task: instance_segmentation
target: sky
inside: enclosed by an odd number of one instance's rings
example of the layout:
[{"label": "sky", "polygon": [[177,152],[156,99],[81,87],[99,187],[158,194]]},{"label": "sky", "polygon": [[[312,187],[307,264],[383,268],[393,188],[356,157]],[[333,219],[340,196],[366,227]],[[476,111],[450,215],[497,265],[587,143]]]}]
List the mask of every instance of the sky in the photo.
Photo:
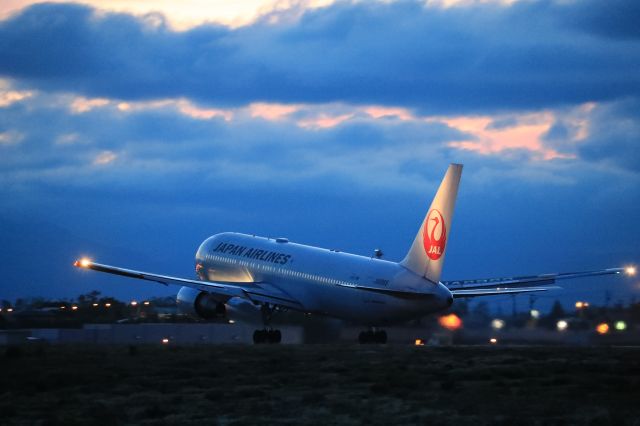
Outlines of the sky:
[{"label": "sky", "polygon": [[[287,237],[292,241],[366,255],[379,247],[391,261],[404,258],[449,162],[465,164],[453,226],[450,231],[443,279],[483,278],[618,267],[640,262],[640,26],[640,3],[634,0],[388,1],[188,1],[176,3],[162,0],[58,2],[11,0],[0,2],[0,297],[72,297],[94,290],[125,299],[174,294],[178,289],[72,269],[73,260],[84,255],[103,263],[192,278],[196,247],[211,234],[227,231]],[[567,284],[564,292],[539,297],[537,303],[559,298],[568,305],[579,298],[597,303],[635,300],[640,294],[640,279],[612,278],[586,279]],[[511,298],[494,298],[493,307],[510,306]],[[518,303],[529,306],[529,296],[519,296]]]}]

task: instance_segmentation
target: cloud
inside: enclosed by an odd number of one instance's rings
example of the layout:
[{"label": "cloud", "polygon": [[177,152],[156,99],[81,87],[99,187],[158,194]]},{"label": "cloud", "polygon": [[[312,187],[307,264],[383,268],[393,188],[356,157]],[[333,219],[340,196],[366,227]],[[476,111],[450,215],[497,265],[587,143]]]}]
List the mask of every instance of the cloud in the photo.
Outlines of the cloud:
[{"label": "cloud", "polygon": [[298,122],[300,126],[308,128],[330,128],[335,127],[344,122],[354,117],[350,114],[331,115],[324,113],[318,116],[311,118],[302,119]]},{"label": "cloud", "polygon": [[81,138],[79,134],[75,133],[65,133],[67,134],[62,134],[58,136],[55,140],[55,144],[62,145],[68,145],[77,144],[80,140]]},{"label": "cloud", "polygon": [[24,100],[34,95],[33,91],[21,90],[23,91],[16,90],[12,90],[12,85],[10,81],[4,79],[0,79],[0,108],[4,108],[8,107],[13,104]]},{"label": "cloud", "polygon": [[[330,4],[334,0],[244,0],[236,2],[230,2],[226,0],[183,0],[179,2],[157,0],[153,1],[145,0],[81,0],[73,2],[113,12],[123,12],[140,16],[148,20],[159,19],[158,12],[162,13],[171,27],[177,30],[185,30],[209,22],[213,22],[227,26],[236,27],[250,24],[263,16],[272,17],[282,17],[286,11],[286,16],[297,16],[305,10],[324,6]],[[24,8],[42,2],[38,0],[4,0],[0,6],[0,19],[4,19]],[[47,2],[62,3],[69,2],[64,0],[51,0]]]},{"label": "cloud", "polygon": [[[609,157],[586,152],[591,140],[594,111],[621,107],[590,104],[535,113],[515,113],[490,116],[427,116],[400,107],[336,104],[257,104],[221,110],[205,108],[181,98],[155,101],[124,102],[103,98],[98,99],[41,93],[5,110],[0,117],[0,125],[20,134],[20,149],[5,149],[2,167],[5,184],[33,185],[44,180],[61,185],[90,185],[93,179],[125,183],[134,181],[153,190],[154,180],[183,182],[187,179],[256,185],[296,186],[302,182],[317,184],[332,181],[332,185],[354,185],[367,190],[398,187],[408,191],[416,190],[436,178],[430,172],[433,164],[467,160],[488,167],[493,161],[487,157],[502,157],[509,160],[494,166],[502,169],[505,164],[517,181],[532,180],[560,183],[568,179],[550,169],[538,167],[533,163],[550,159],[611,165]],[[90,166],[109,165],[114,175],[103,175],[105,168]],[[33,126],[33,123],[50,123],[46,126]]]},{"label": "cloud", "polygon": [[375,118],[396,118],[402,120],[411,120],[416,118],[408,109],[404,108],[392,107],[372,106],[364,109],[367,114]]},{"label": "cloud", "polygon": [[[614,6],[601,8],[596,1],[572,2],[518,2],[509,6],[493,3],[438,9],[417,2],[367,3],[338,3],[320,9],[306,10],[297,20],[273,24],[261,21],[236,29],[207,24],[182,32],[173,31],[161,21],[150,27],[144,19],[122,13],[97,12],[89,7],[67,4],[37,4],[0,23],[0,73],[43,90],[69,91],[88,98],[114,98],[131,101],[183,98],[221,108],[257,103],[285,104],[337,102],[412,108],[424,114],[484,114],[508,110],[532,110],[639,96],[640,86],[637,71],[640,66],[640,50],[630,28],[623,38],[603,34],[602,25],[618,16],[618,5],[631,15],[625,22],[638,18],[633,2],[616,1]],[[586,17],[579,22],[569,25],[575,14]],[[591,10],[598,10],[598,19],[588,17]]]},{"label": "cloud", "polygon": [[96,156],[93,162],[94,165],[105,165],[110,163],[116,160],[117,156],[114,152],[110,151],[103,151]]},{"label": "cloud", "polygon": [[[292,112],[280,108],[281,114],[252,116],[250,105],[230,109],[231,119],[219,116],[204,120],[179,111],[179,101],[130,101],[130,108],[121,111],[117,98],[78,114],[69,108],[77,99],[74,95],[39,92],[2,110],[0,128],[23,134],[20,144],[0,146],[1,236],[14,235],[11,251],[0,256],[0,265],[13,283],[14,295],[45,294],[73,296],[88,283],[78,279],[69,265],[79,254],[90,254],[105,262],[189,277],[192,272],[192,252],[207,235],[228,230],[266,235],[285,235],[296,241],[368,255],[374,247],[382,247],[390,260],[403,257],[448,162],[463,162],[465,169],[450,245],[446,278],[518,274],[613,266],[637,254],[640,175],[610,166],[611,159],[597,155],[583,159],[580,149],[606,136],[598,128],[635,119],[636,104],[623,102],[556,110],[535,113],[482,116],[484,128],[457,128],[446,123],[462,116],[426,116],[400,107],[297,104]],[[501,132],[539,124],[572,123],[576,120],[588,122],[588,137],[575,143],[569,136],[553,138],[555,149],[577,153],[575,160],[540,161],[536,150],[518,149],[487,155],[448,146],[456,140],[481,141],[482,132]],[[25,260],[34,243],[56,255],[47,261],[50,278],[46,284],[24,275]],[[157,287],[131,287],[122,282],[97,278],[89,283],[110,294],[156,294]],[[298,121],[319,116],[324,112],[330,116],[348,114],[352,117],[332,127],[304,128]],[[67,234],[56,229],[43,234],[43,221],[83,237],[67,239]],[[551,142],[540,136],[542,149]],[[135,254],[122,254],[122,246]]]},{"label": "cloud", "polygon": [[[384,176],[383,184],[388,186],[411,179],[402,174],[401,163],[421,152],[431,150],[461,134],[441,123],[428,122],[419,118],[402,121],[384,117],[375,118],[362,111],[377,107],[356,108],[340,105],[335,106],[337,117],[348,112],[352,119],[328,128],[316,127],[309,129],[302,124],[303,119],[322,120],[321,111],[331,112],[332,106],[298,105],[294,107],[264,104],[226,110],[218,115],[202,116],[204,110],[183,100],[148,101],[127,103],[126,109],[118,100],[78,98],[70,95],[41,95],[8,110],[0,116],[0,126],[15,125],[18,132],[24,135],[21,149],[4,152],[2,179],[7,184],[36,185],[45,180],[55,185],[88,185],[95,179],[111,178],[115,182],[147,182],[150,187],[155,187],[154,179],[181,182],[186,179],[243,183],[250,182],[265,185],[295,185],[304,180],[314,181],[322,176],[345,182],[365,182],[373,175]],[[101,175],[102,170],[92,170],[86,165],[108,165],[114,167],[112,176]],[[46,121],[47,126],[32,126]]]},{"label": "cloud", "polygon": [[0,108],[8,106],[16,102],[18,102],[33,95],[30,91],[0,91]]},{"label": "cloud", "polygon": [[446,124],[463,132],[470,136],[470,139],[450,142],[449,146],[456,148],[473,151],[486,155],[519,150],[525,150],[531,152],[535,157],[546,160],[550,160],[558,158],[574,158],[572,154],[561,153],[545,145],[543,136],[551,131],[554,118],[554,114],[547,112],[493,119],[492,117],[459,117],[447,118],[443,120]]},{"label": "cloud", "polygon": [[640,3],[633,1],[616,0],[614,1],[603,2],[596,0],[578,2],[573,8],[573,14],[570,18],[567,16],[563,16],[563,21],[568,25],[582,30],[588,33],[594,33],[607,38],[616,39],[621,39],[636,40],[640,38],[640,28],[637,24],[637,19],[640,14]]},{"label": "cloud", "polygon": [[588,134],[585,133],[583,140],[575,148],[580,156],[587,160],[603,162],[614,168],[621,168],[638,173],[640,169],[640,119],[640,101],[636,99],[628,99],[620,102],[596,106],[590,112],[590,118],[588,126]]},{"label": "cloud", "polygon": [[24,138],[24,134],[14,130],[8,130],[10,131],[0,132],[0,146],[5,145],[12,145],[20,143]]},{"label": "cloud", "polygon": [[289,105],[265,103],[254,103],[249,106],[250,113],[252,117],[258,117],[263,118],[269,120],[277,120],[282,119],[291,114],[297,111],[299,107],[295,105]]},{"label": "cloud", "polygon": [[[80,234],[113,247],[103,252],[125,266],[146,266],[118,253],[122,244],[141,254],[137,259],[169,259],[147,269],[187,276],[191,271],[193,248],[209,234],[226,230],[288,236],[297,241],[367,254],[382,244],[390,259],[402,258],[448,162],[463,162],[465,168],[448,261],[448,278],[608,267],[637,256],[638,227],[634,220],[640,213],[638,40],[628,18],[618,31],[610,25],[620,9],[633,16],[635,7],[617,1],[609,8],[590,0],[581,2],[540,1],[515,3],[463,1],[452,7],[425,7],[423,2],[341,2],[325,8],[271,13],[249,25],[234,29],[218,25],[204,25],[176,32],[161,15],[135,16],[67,4],[38,4],[0,23],[0,113],[0,215],[20,221],[1,221],[1,237],[11,230],[26,254],[40,238],[39,228],[28,229],[32,219],[49,222]],[[73,259],[80,249],[76,243],[57,253],[56,266]],[[0,258],[0,267],[21,283],[25,271]],[[50,243],[61,235],[57,230],[46,237]],[[67,274],[50,277],[66,283]]]},{"label": "cloud", "polygon": [[87,112],[95,108],[103,107],[109,104],[111,102],[107,99],[101,98],[88,99],[84,97],[76,97],[70,105],[70,110],[74,113],[78,113],[76,114]]}]

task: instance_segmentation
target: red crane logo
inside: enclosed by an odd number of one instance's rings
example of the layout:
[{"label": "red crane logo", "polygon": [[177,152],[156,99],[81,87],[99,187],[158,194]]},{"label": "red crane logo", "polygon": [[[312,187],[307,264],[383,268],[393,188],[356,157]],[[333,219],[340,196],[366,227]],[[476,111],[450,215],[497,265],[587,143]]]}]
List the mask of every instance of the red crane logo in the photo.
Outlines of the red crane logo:
[{"label": "red crane logo", "polygon": [[441,257],[444,252],[446,243],[446,225],[442,214],[436,209],[429,210],[429,212],[425,221],[423,233],[423,240],[425,252],[430,259],[437,260]]}]

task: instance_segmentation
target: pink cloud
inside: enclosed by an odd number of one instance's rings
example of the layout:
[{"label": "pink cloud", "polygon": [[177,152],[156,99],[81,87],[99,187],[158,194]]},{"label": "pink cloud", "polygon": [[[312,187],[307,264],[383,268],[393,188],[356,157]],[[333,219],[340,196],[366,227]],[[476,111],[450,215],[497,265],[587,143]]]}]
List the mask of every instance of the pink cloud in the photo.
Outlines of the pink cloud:
[{"label": "pink cloud", "polygon": [[211,108],[202,108],[183,98],[152,101],[134,102],[120,102],[113,100],[102,98],[93,98],[75,97],[69,106],[73,114],[79,114],[88,112],[95,108],[110,106],[114,105],[120,112],[129,112],[152,109],[169,108],[173,108],[182,114],[195,119],[205,120],[217,117],[223,117],[227,122],[233,118],[233,112],[230,110]]},{"label": "pink cloud", "polygon": [[103,151],[95,157],[94,161],[93,162],[94,165],[105,165],[111,163],[117,159],[117,155],[114,152],[106,150],[108,151]]},{"label": "pink cloud", "polygon": [[[76,3],[88,5],[98,9],[98,14],[106,12],[119,12],[130,13],[140,16],[151,25],[155,25],[153,14],[158,13],[163,14],[169,25],[176,30],[184,31],[207,22],[216,22],[233,28],[251,24],[261,17],[267,17],[270,23],[277,23],[286,19],[292,20],[300,17],[304,11],[329,5],[335,0],[244,0],[240,1],[216,0],[184,0],[180,1],[164,0],[77,0]],[[43,0],[1,0],[0,5],[0,20],[5,19],[24,8],[42,1]],[[66,3],[70,0],[47,0],[56,3]]]},{"label": "pink cloud", "polygon": [[417,119],[405,108],[393,107],[375,106],[365,107],[364,112],[370,116],[377,119],[381,118],[392,117],[397,118],[401,120],[413,120]]},{"label": "pink cloud", "polygon": [[463,117],[445,118],[439,120],[451,127],[466,133],[471,134],[474,138],[450,142],[448,146],[459,149],[474,151],[485,155],[496,154],[507,150],[522,149],[535,153],[540,159],[547,160],[558,158],[575,158],[570,154],[564,154],[546,146],[541,138],[549,131],[555,120],[554,114],[547,112],[519,116],[516,125],[503,128],[491,128],[490,125],[496,117]]},{"label": "pink cloud", "polygon": [[201,120],[211,119],[215,117],[222,117],[226,121],[230,121],[233,117],[233,112],[229,110],[220,109],[212,108],[203,108],[199,107],[184,99],[180,99],[176,104],[177,108],[183,114],[196,119],[203,119]]},{"label": "pink cloud", "polygon": [[89,111],[95,108],[103,107],[109,105],[110,103],[109,99],[99,98],[93,98],[75,97],[69,107],[72,113],[77,114],[81,114]]},{"label": "pink cloud", "polygon": [[255,118],[257,117],[272,121],[280,120],[297,111],[301,108],[299,105],[290,105],[270,103],[253,103],[248,106],[250,115]]},{"label": "pink cloud", "polygon": [[306,118],[298,121],[298,126],[305,128],[311,128],[322,129],[331,128],[336,126],[352,118],[355,114],[351,114],[329,115],[324,113],[314,117],[310,118]]},{"label": "pink cloud", "polygon": [[34,92],[28,91],[4,91],[0,90],[0,108],[7,107],[16,102],[19,102],[23,100],[32,96]]},{"label": "pink cloud", "polygon": [[4,132],[0,132],[0,146],[5,145],[12,145],[20,143],[24,138],[24,134],[13,130]]}]

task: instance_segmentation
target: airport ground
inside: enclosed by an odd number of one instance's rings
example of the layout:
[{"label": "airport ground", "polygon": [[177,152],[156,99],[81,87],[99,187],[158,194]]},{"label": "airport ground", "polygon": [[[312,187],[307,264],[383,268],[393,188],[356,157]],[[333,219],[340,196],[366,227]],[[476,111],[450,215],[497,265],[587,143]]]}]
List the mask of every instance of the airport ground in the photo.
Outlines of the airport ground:
[{"label": "airport ground", "polygon": [[0,424],[20,424],[64,425],[83,424],[324,424],[540,425],[640,425],[640,348],[620,347],[451,346],[439,347],[400,345],[289,345],[263,346],[241,345],[187,346],[155,345],[122,346],[47,346],[39,344],[4,347],[0,366]]}]

